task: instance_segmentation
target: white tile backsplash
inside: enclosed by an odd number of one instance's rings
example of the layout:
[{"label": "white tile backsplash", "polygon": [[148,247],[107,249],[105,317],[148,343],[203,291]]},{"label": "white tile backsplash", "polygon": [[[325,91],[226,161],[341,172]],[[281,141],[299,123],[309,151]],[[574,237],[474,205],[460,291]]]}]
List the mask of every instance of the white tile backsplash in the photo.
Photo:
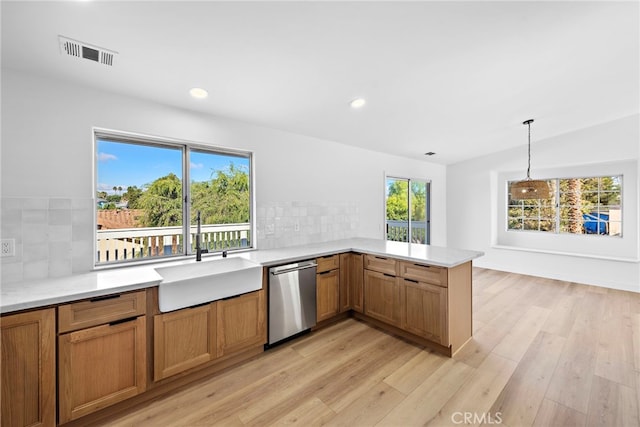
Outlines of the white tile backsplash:
[{"label": "white tile backsplash", "polygon": [[1,234],[3,238],[14,238],[16,243],[16,254],[12,257],[1,258],[1,283],[8,283],[26,280],[32,280],[69,275],[75,272],[87,272],[93,268],[93,198],[44,198],[2,198],[0,212]]},{"label": "white tile backsplash", "polygon": [[340,201],[336,202],[320,202],[294,201],[292,202],[269,202],[258,206],[256,210],[258,217],[256,223],[258,248],[263,249],[270,249],[303,244],[317,243],[358,236],[359,210],[356,203]]}]

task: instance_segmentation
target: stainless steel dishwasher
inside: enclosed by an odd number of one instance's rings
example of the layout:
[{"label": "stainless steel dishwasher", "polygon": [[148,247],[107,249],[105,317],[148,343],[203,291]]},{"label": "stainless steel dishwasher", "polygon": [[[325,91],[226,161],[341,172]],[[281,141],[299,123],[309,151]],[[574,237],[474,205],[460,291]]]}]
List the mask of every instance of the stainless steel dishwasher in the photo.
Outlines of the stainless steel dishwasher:
[{"label": "stainless steel dishwasher", "polygon": [[317,264],[313,261],[305,261],[276,267],[269,268],[269,318],[268,341],[269,346],[292,336],[308,330],[316,324],[316,270]]}]

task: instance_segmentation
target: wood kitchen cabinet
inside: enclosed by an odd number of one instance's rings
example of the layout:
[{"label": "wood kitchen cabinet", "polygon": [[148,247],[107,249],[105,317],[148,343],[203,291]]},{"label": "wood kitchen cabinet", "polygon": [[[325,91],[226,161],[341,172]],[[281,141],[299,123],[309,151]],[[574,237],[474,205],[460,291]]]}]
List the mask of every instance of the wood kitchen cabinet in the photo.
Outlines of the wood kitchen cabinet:
[{"label": "wood kitchen cabinet", "polygon": [[351,253],[346,253],[340,254],[340,312],[344,312],[352,309],[353,310],[362,313],[364,312],[364,254]]},{"label": "wood kitchen cabinet", "polygon": [[3,316],[0,320],[1,334],[1,417],[2,426],[55,426],[55,386],[56,382],[55,369],[55,309],[40,310]]},{"label": "wood kitchen cabinet", "polygon": [[217,319],[216,323],[217,335],[217,357],[223,357],[255,346],[264,345],[267,341],[266,318],[266,302],[264,290],[260,290],[224,300],[217,301]]},{"label": "wood kitchen cabinet", "polygon": [[402,328],[407,331],[435,342],[442,345],[447,346],[448,342],[447,303],[447,288],[439,286],[407,279],[403,279],[404,293],[404,306],[405,314],[403,317],[403,324]]},{"label": "wood kitchen cabinet", "polygon": [[319,258],[315,261],[318,263],[316,278],[316,312],[317,322],[332,318],[340,312],[340,258],[338,254],[326,257]]},{"label": "wood kitchen cabinet", "polygon": [[158,381],[210,361],[217,357],[216,322],[216,302],[161,314],[154,316],[154,380]]},{"label": "wood kitchen cabinet", "polygon": [[419,336],[430,340],[444,346],[449,346],[448,301],[448,284],[449,268],[427,265],[402,260],[399,264],[399,271],[403,279],[405,290],[403,329]]},{"label": "wood kitchen cabinet", "polygon": [[[147,366],[146,339],[145,291],[129,294],[123,294],[60,306],[60,311],[83,312],[83,321],[78,324],[71,322],[64,316],[59,317],[58,357],[59,415],[59,423],[64,423],[78,418],[134,396],[145,391]],[[128,309],[116,316],[107,316],[110,322],[78,330],[79,324],[86,325],[103,322],[111,307],[120,310],[123,301],[135,301],[136,307],[133,311]]]},{"label": "wood kitchen cabinet", "polygon": [[333,317],[339,313],[340,291],[340,270],[332,270],[327,272],[318,273],[316,277],[316,288],[317,298],[316,302],[317,306],[316,312],[317,316],[317,322],[319,322]]},{"label": "wood kitchen cabinet", "polygon": [[399,272],[403,280],[405,291],[403,329],[415,335],[440,345],[440,349],[446,348],[445,354],[453,355],[472,337],[472,294],[471,290],[472,278],[471,261],[452,267],[444,267],[412,262],[403,260],[399,262]]},{"label": "wood kitchen cabinet", "polygon": [[399,279],[391,274],[364,269],[364,312],[366,315],[394,326],[401,327],[402,317],[403,288]]},{"label": "wood kitchen cabinet", "polygon": [[450,356],[460,349],[472,336],[471,309],[471,280],[472,276],[471,261],[452,267],[444,267],[374,255],[366,254],[364,258],[364,315],[398,328],[395,332],[415,340]]}]

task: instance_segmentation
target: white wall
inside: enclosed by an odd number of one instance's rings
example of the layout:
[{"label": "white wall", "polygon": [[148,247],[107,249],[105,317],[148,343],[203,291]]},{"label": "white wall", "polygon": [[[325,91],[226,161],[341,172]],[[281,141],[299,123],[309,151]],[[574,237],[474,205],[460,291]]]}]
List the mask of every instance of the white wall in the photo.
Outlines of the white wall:
[{"label": "white wall", "polygon": [[[96,127],[198,142],[253,151],[256,177],[258,245],[263,248],[357,236],[366,237],[381,237],[383,228],[384,172],[432,180],[432,245],[446,245],[446,168],[440,165],[393,156],[263,127],[175,108],[111,93],[107,93],[65,82],[2,69],[2,141],[1,152],[2,238],[16,238],[18,252],[16,257],[2,259],[2,279],[8,281],[56,276],[86,271],[92,268],[93,211],[94,185],[92,166],[92,127]],[[304,210],[322,220],[324,226],[302,227],[297,233],[287,226],[287,215],[299,214],[298,206],[309,207]],[[262,228],[269,221],[278,221],[275,234],[266,234]]]},{"label": "white wall", "polygon": [[[505,226],[498,219],[504,216],[504,180],[526,175],[526,133],[524,134],[522,147],[451,165],[447,168],[447,187],[448,243],[453,246],[468,247],[484,251],[486,255],[476,261],[475,265],[495,269],[621,289],[640,291],[640,275],[638,225],[638,157],[640,141],[640,116],[633,116],[602,124],[541,141],[532,140],[532,177],[537,178],[562,177],[563,173],[607,174],[614,170],[624,170],[623,218],[625,229],[621,240],[614,237],[538,235],[522,232],[512,232],[507,238],[503,230]],[[537,251],[522,250],[536,246]]]}]

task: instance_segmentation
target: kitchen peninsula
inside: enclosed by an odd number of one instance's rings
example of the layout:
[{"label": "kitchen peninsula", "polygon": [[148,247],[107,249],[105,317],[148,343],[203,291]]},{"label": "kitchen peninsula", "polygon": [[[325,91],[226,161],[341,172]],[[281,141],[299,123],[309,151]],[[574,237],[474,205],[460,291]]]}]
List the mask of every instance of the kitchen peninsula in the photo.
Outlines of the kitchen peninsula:
[{"label": "kitchen peninsula", "polygon": [[[21,364],[36,360],[35,365],[19,371],[36,376],[40,386],[30,390],[32,400],[41,402],[32,417],[72,425],[147,400],[222,369],[239,364],[260,354],[267,340],[267,272],[270,267],[292,262],[313,259],[318,263],[318,328],[351,316],[449,356],[453,354],[471,338],[472,259],[482,256],[482,252],[360,238],[269,250],[233,254],[263,267],[262,284],[254,291],[169,312],[160,312],[158,302],[158,288],[163,279],[156,268],[180,264],[187,270],[193,259],[102,270],[63,278],[3,285],[1,306],[3,343],[11,342],[11,346],[3,346],[3,357]],[[118,365],[117,387],[102,387],[99,379],[90,384],[83,377],[83,373],[106,371]],[[26,381],[17,373],[1,380],[13,389],[23,387]],[[3,419],[16,415],[20,401],[2,407]],[[96,350],[106,345],[118,350],[105,355]],[[209,256],[198,264],[215,263],[219,256]],[[16,328],[28,328],[32,333],[21,337]],[[102,357],[99,370],[93,360]],[[26,361],[21,359],[26,354],[33,356]]]}]

